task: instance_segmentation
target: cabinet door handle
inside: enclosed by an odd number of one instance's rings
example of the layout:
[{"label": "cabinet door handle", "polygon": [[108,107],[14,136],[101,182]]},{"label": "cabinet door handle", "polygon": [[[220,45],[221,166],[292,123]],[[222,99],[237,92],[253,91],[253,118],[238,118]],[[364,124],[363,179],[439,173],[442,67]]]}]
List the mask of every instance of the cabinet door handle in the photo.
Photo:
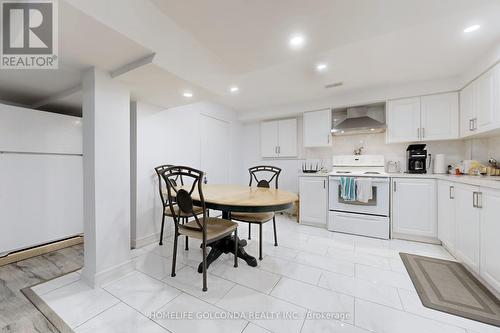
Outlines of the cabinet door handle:
[{"label": "cabinet door handle", "polygon": [[327,144],[331,143],[330,142],[330,135],[327,135]]},{"label": "cabinet door handle", "polygon": [[417,136],[419,140],[420,138],[420,128],[417,128]]},{"label": "cabinet door handle", "polygon": [[396,191],[396,181],[394,181],[393,184],[393,189],[395,193]]},{"label": "cabinet door handle", "polygon": [[477,130],[477,118],[474,118],[472,119],[473,123],[473,129],[472,129],[473,131]]},{"label": "cabinet door handle", "polygon": [[451,199],[455,199],[454,190],[454,186],[450,186],[449,189],[449,198]]},{"label": "cabinet door handle", "polygon": [[482,203],[482,192],[477,192],[476,197],[476,207],[479,208],[483,208]]},{"label": "cabinet door handle", "polygon": [[323,180],[323,186],[325,190],[326,188],[326,180]]},{"label": "cabinet door handle", "polygon": [[476,205],[477,199],[477,192],[473,192],[473,207],[476,208],[477,208],[477,203]]},{"label": "cabinet door handle", "polygon": [[473,131],[473,119],[470,119],[469,122],[469,131]]},{"label": "cabinet door handle", "polygon": [[425,138],[425,128],[422,128],[422,138]]},{"label": "cabinet door handle", "polygon": [[278,146],[278,152],[280,155],[281,151],[280,146]]}]

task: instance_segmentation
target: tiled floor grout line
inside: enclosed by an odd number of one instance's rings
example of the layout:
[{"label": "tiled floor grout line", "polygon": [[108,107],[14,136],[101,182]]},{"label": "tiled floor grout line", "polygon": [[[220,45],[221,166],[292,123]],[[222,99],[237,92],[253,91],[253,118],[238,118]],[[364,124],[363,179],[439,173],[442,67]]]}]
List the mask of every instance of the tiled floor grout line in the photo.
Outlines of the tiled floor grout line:
[{"label": "tiled floor grout line", "polygon": [[[90,318],[79,324],[74,327],[71,327],[72,330],[77,328],[81,326],[87,322],[100,315],[106,311],[120,304],[121,303],[125,303],[118,298],[113,295],[110,295],[114,298],[118,301],[118,302],[106,308]],[[103,290],[105,289],[99,288]]]},{"label": "tiled floor grout line", "polygon": [[273,286],[269,292],[268,295],[271,295],[276,286],[279,284],[283,277],[282,275],[278,275],[281,277],[278,280]]},{"label": "tiled floor grout line", "polygon": [[[308,278],[308,274],[305,275],[307,281],[301,280],[295,277],[291,277],[287,275],[283,275],[284,270],[281,270],[279,264],[277,270],[273,271],[269,268],[258,266],[257,269],[263,272],[272,274],[278,277],[277,281],[273,285],[268,292],[260,291],[229,279],[220,275],[208,272],[212,276],[232,284],[229,289],[220,297],[216,297],[213,303],[207,301],[193,294],[189,291],[185,291],[167,282],[169,274],[161,278],[153,276],[148,273],[150,270],[147,266],[143,267],[143,271],[136,268],[136,270],[105,285],[107,286],[125,278],[134,272],[142,274],[171,288],[179,291],[179,294],[158,308],[158,310],[164,307],[171,302],[184,294],[188,295],[197,299],[208,305],[225,312],[229,312],[232,310],[226,310],[219,305],[234,288],[239,287],[252,290],[261,295],[266,296],[278,301],[295,306],[298,309],[304,309],[306,314],[312,311],[300,305],[273,295],[271,295],[275,290],[278,285],[288,279],[307,285],[318,288],[324,290],[332,292],[336,294],[350,296],[353,300],[353,312],[352,325],[361,329],[366,330],[368,329],[357,325],[356,326],[357,308],[356,304],[360,302],[365,302],[379,306],[385,308],[412,316],[416,318],[420,318],[426,321],[438,323],[461,329],[470,333],[474,331],[457,324],[452,320],[435,319],[431,316],[427,316],[419,313],[419,308],[413,311],[407,311],[402,296],[402,291],[414,293],[414,290],[402,287],[395,286],[399,280],[398,275],[406,275],[405,273],[393,269],[392,260],[400,257],[391,257],[355,251],[359,246],[354,240],[353,245],[353,250],[348,250],[342,249],[332,246],[326,245],[326,254],[320,254],[317,252],[308,252],[298,248],[294,248],[283,246],[279,246],[285,250],[290,250],[296,253],[292,258],[288,257],[286,258],[272,254],[266,254],[265,258],[278,258],[282,262],[277,262],[280,264],[284,262],[291,263],[305,267],[313,268],[319,270],[319,275],[317,280],[314,284],[313,279]],[[389,303],[399,304],[402,308],[397,308],[387,305],[378,303],[372,300],[366,299],[364,291],[361,291],[361,296],[350,295],[341,291],[333,290],[327,287],[320,286],[321,279],[327,274],[338,275],[340,279],[343,277],[351,279],[355,282],[357,280],[364,283],[372,283],[366,274],[366,278],[358,277],[360,267],[367,267],[382,272],[390,272],[395,277],[394,284],[388,284],[378,283],[386,287],[396,290],[398,302],[392,293],[390,295],[394,301]],[[343,273],[336,271],[326,270],[320,267],[302,263],[297,261],[297,257],[302,253],[309,255],[316,256],[320,258],[327,259],[340,264],[349,264],[353,266],[353,275]],[[362,255],[368,255],[378,259],[383,259],[389,263],[388,269],[378,266],[355,262],[355,260],[344,260],[329,256],[330,250],[343,250]],[[396,252],[415,252],[420,255],[425,255],[425,248],[413,247],[404,243],[395,243],[390,245],[381,243],[381,247],[377,246],[377,249],[387,249]],[[109,294],[114,298],[118,300],[118,303],[112,305],[78,325],[76,329],[91,320],[101,315],[110,309],[122,303],[139,313],[141,316],[145,317],[159,325],[164,329],[170,332],[172,332],[130,305],[120,298],[114,295],[103,287],[100,288]],[[162,260],[171,260],[172,256],[165,256],[160,252],[156,252],[159,247],[153,247],[131,260],[135,261],[144,256],[152,254],[162,258]],[[183,265],[177,271],[188,269],[198,269],[194,266],[193,258],[181,256],[179,264]],[[308,240],[314,237],[323,238],[321,235],[305,234],[299,231],[287,230],[287,233],[300,233],[302,237]],[[241,331],[244,332],[251,324],[266,330],[269,330],[252,321],[244,319],[246,323]],[[68,283],[53,289],[43,295],[78,282],[77,281]],[[302,332],[306,323],[306,318],[304,318],[300,326],[300,332]],[[437,256],[441,256],[438,250],[434,255],[430,250],[428,256],[432,257]],[[383,300],[384,294],[376,295],[375,300]],[[291,298],[297,303],[301,301],[296,298]],[[215,262],[225,265],[224,259],[219,262]],[[382,279],[382,282],[392,281],[393,280]],[[397,247],[406,248],[398,251]],[[255,246],[256,242],[248,245]],[[350,290],[351,281],[348,281]],[[359,294],[359,292],[355,291],[353,293]],[[445,253],[449,253],[445,248]],[[372,272],[367,269],[367,273]],[[375,288],[377,283],[373,283]],[[366,294],[371,296],[371,292]],[[183,263],[185,258],[186,264]],[[397,248],[389,248],[389,246]],[[390,274],[387,278],[391,278]]]},{"label": "tiled floor grout line", "polygon": [[[301,305],[293,303],[275,296],[271,294],[274,289],[283,278],[289,279],[307,284],[311,286],[315,286],[327,291],[351,297],[356,297],[353,295],[348,294],[340,291],[334,290],[317,285],[301,280],[296,279],[276,273],[265,270],[261,268],[257,267],[257,269],[263,270],[270,273],[274,274],[280,277],[280,278],[276,283],[268,294],[262,292],[253,288],[234,281],[228,279],[212,272],[208,273],[210,274],[227,281],[246,288],[254,290],[262,294],[270,296],[278,300],[287,302],[296,306],[302,307]],[[337,272],[333,272],[324,270],[317,267],[294,262],[294,263],[299,264],[304,266],[316,268],[322,270],[323,272],[337,274],[347,277],[356,279],[355,275],[353,276],[348,275]],[[198,297],[173,286],[172,286],[180,291],[189,295],[197,298],[207,303],[209,303]],[[371,301],[369,302],[387,307],[392,309],[401,310],[401,309]],[[393,286],[385,285],[385,287],[392,288],[397,290],[398,288]],[[361,279],[358,280],[369,283],[371,280]],[[165,283],[170,286],[171,285],[166,282],[163,279],[158,281]],[[370,301],[363,298],[360,298],[366,301]],[[185,265],[182,269],[183,269],[189,265]],[[266,256],[274,257],[270,255]],[[193,266],[188,266],[193,268]],[[146,272],[145,274],[149,276]],[[156,278],[151,276],[152,278]],[[229,291],[225,294],[229,293]],[[319,284],[319,278],[318,281]]]},{"label": "tiled floor grout line", "polygon": [[400,302],[402,307],[403,311],[407,312],[406,310],[400,294],[399,289],[400,288],[396,288],[396,289],[398,296]]}]

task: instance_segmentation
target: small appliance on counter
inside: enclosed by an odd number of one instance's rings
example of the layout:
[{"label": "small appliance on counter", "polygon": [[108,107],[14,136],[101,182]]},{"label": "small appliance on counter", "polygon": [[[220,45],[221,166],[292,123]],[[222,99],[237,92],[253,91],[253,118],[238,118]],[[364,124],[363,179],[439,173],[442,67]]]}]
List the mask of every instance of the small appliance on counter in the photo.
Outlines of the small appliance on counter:
[{"label": "small appliance on counter", "polygon": [[400,173],[401,171],[401,166],[399,161],[388,161],[386,164],[386,169],[388,173]]},{"label": "small appliance on counter", "polygon": [[446,174],[448,171],[448,166],[445,162],[445,155],[443,154],[435,154],[434,157],[433,166],[434,174]]},{"label": "small appliance on counter", "polygon": [[309,160],[302,163],[302,173],[318,173],[322,168],[322,163],[320,164],[321,163],[317,160],[309,161]]},{"label": "small appliance on counter", "polygon": [[413,144],[408,146],[407,151],[407,172],[411,174],[423,174],[427,173],[427,152],[425,148],[427,146],[424,144]]}]

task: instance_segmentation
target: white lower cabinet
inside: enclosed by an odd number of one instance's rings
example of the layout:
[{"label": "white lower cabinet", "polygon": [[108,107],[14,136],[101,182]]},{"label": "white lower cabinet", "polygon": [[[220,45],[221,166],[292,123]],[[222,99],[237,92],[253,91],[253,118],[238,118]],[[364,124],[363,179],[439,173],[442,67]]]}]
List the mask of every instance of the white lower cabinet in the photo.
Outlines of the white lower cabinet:
[{"label": "white lower cabinet", "polygon": [[456,239],[456,219],[455,196],[455,184],[452,182],[439,180],[437,189],[438,203],[438,238],[452,253],[455,249]]},{"label": "white lower cabinet", "polygon": [[459,183],[439,180],[438,185],[438,234],[439,238],[452,254],[470,270],[480,277],[488,286],[500,294],[500,261],[498,257],[500,253],[500,190],[491,189]]},{"label": "white lower cabinet", "polygon": [[480,276],[489,284],[498,291],[500,292],[500,261],[499,257],[500,253],[500,190],[482,189],[479,198],[481,230],[480,235],[481,244],[480,251]]},{"label": "white lower cabinet", "polygon": [[392,179],[392,230],[394,238],[402,238],[426,241],[437,241],[437,216],[436,193],[436,181],[433,179],[395,178]]},{"label": "white lower cabinet", "polygon": [[455,200],[456,222],[456,237],[455,256],[472,270],[477,273],[479,273],[480,236],[480,213],[479,208],[475,207],[475,196],[479,191],[479,187],[457,183],[455,186]]},{"label": "white lower cabinet", "polygon": [[311,177],[304,176],[299,178],[299,189],[300,211],[300,223],[317,226],[326,227],[328,215],[328,178],[326,177],[311,176]]}]

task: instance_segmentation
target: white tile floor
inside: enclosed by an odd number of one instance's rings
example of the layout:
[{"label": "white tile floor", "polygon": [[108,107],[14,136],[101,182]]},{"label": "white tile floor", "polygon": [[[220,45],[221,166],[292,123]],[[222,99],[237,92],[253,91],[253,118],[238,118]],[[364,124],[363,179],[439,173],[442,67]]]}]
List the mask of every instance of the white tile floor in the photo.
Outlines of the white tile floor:
[{"label": "white tile floor", "polygon": [[[184,239],[180,241],[176,278],[170,277],[172,242],[167,240],[161,248],[155,244],[132,252],[136,265],[136,271],[98,289],[91,289],[80,282],[78,271],[33,288],[76,332],[240,332],[248,333],[271,332],[414,333],[500,333],[498,328],[423,307],[399,256],[399,251],[447,259],[453,259],[441,246],[396,240],[387,241],[334,233],[321,229],[296,224],[294,220],[281,216],[277,220],[279,247],[273,247],[272,224],[264,226],[264,258],[257,268],[248,267],[241,259],[238,268],[233,268],[233,255],[224,255],[209,268],[208,293],[201,292],[202,278],[196,271],[201,255],[198,242],[190,239],[190,251],[184,251]],[[246,248],[247,252],[258,257],[257,228],[252,229],[252,239]],[[247,237],[247,225],[241,225],[239,235]]]}]

